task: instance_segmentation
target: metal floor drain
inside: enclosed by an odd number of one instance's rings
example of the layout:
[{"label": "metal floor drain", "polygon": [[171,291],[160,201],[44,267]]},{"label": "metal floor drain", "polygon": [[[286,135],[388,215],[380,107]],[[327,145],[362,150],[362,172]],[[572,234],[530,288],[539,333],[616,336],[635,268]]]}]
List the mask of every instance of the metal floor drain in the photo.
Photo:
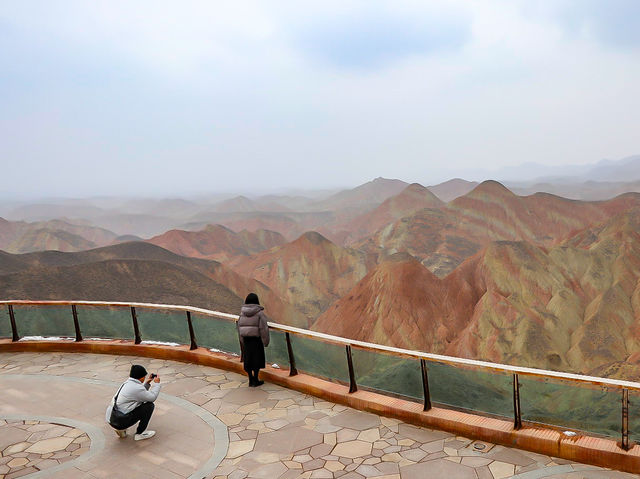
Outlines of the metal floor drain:
[{"label": "metal floor drain", "polygon": [[486,442],[480,441],[475,441],[470,444],[467,448],[477,452],[484,453],[485,453],[491,450],[494,446],[494,444]]}]

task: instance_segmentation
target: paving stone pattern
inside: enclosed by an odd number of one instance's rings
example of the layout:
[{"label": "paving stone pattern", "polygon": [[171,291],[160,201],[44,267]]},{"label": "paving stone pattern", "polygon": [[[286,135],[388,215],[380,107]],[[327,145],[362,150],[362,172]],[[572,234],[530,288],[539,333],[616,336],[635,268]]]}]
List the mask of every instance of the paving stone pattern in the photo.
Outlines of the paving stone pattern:
[{"label": "paving stone pattern", "polygon": [[[0,353],[0,381],[2,374],[44,374],[119,380],[125,378],[131,363],[138,363],[159,374],[164,384],[163,392],[181,397],[211,412],[227,425],[230,443],[226,456],[215,471],[207,479],[230,479],[263,478],[267,479],[322,478],[356,479],[374,477],[380,479],[501,479],[528,473],[527,479],[549,477],[557,479],[601,478],[629,479],[635,476],[483,442],[481,453],[472,440],[444,432],[413,426],[396,420],[362,412],[268,383],[259,388],[248,388],[246,376],[202,366],[161,360],[118,356],[52,353]],[[158,430],[158,437],[151,439],[158,447],[163,448],[162,431]],[[131,475],[131,477],[162,477],[158,475]],[[74,477],[104,477],[97,475],[79,475]],[[165,477],[189,477],[185,474]]]},{"label": "paving stone pattern", "polygon": [[46,423],[35,421],[12,420],[6,421],[0,419],[0,479],[11,479],[19,477],[23,477],[27,474],[49,468],[77,458],[89,450],[90,444],[90,439],[84,431],[63,425]]}]

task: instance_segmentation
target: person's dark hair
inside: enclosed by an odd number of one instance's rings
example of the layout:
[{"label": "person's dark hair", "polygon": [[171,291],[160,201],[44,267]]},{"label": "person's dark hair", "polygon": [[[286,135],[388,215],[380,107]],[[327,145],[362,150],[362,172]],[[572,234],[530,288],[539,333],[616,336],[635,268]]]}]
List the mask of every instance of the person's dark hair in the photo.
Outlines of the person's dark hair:
[{"label": "person's dark hair", "polygon": [[257,294],[253,293],[249,293],[246,298],[245,300],[245,304],[251,304],[260,305],[259,300]]}]

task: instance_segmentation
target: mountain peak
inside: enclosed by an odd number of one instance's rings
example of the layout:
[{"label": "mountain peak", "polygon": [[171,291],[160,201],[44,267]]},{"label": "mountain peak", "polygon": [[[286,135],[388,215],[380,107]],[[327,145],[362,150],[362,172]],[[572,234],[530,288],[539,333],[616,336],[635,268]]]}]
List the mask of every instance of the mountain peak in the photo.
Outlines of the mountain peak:
[{"label": "mountain peak", "polygon": [[486,180],[481,183],[477,186],[469,193],[465,196],[472,197],[482,197],[487,196],[500,197],[511,198],[516,196],[512,191],[507,188],[501,183],[497,181],[493,180]]},{"label": "mountain peak", "polygon": [[421,192],[427,190],[428,192],[428,189],[419,183],[415,182],[410,184],[406,187],[404,191],[419,191]]},{"label": "mountain peak", "polygon": [[378,177],[374,179],[373,178],[372,183],[379,183],[392,182],[396,182],[401,180],[394,179],[390,179],[382,177]]},{"label": "mountain peak", "polygon": [[315,206],[325,209],[332,209],[355,208],[377,206],[388,198],[398,194],[407,186],[407,183],[396,179],[388,179],[380,177],[349,190],[343,190],[320,202]]},{"label": "mountain peak", "polygon": [[477,182],[473,182],[458,178],[454,178],[454,179],[435,185],[427,187],[433,193],[441,200],[446,203],[466,194],[473,190],[478,184]]},{"label": "mountain peak", "polygon": [[254,203],[250,199],[245,196],[240,195],[233,198],[222,201],[218,203],[214,206],[214,211],[230,213],[235,212],[248,212],[255,211],[256,207]]},{"label": "mountain peak", "polygon": [[211,232],[222,232],[226,233],[235,234],[235,232],[229,228],[223,225],[219,224],[209,224],[205,226],[202,231]]},{"label": "mountain peak", "polygon": [[319,233],[315,231],[307,231],[300,236],[295,242],[308,242],[316,246],[320,245],[329,244],[333,244],[332,242]]},{"label": "mountain peak", "polygon": [[405,188],[402,192],[394,197],[390,198],[390,200],[401,197],[406,196],[413,198],[418,199],[423,202],[426,201],[430,204],[424,207],[429,207],[433,206],[436,207],[442,205],[443,203],[437,196],[426,187],[418,183],[412,183]]}]

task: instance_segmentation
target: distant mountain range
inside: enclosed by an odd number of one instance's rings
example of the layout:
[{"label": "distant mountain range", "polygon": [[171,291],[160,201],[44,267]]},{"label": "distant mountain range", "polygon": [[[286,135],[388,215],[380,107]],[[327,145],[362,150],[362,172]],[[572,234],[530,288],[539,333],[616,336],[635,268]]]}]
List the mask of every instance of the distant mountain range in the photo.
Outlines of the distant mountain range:
[{"label": "distant mountain range", "polygon": [[509,185],[510,189],[515,193],[522,195],[529,195],[539,192],[544,192],[568,198],[589,201],[602,201],[607,200],[628,192],[640,192],[640,180],[628,182],[605,182],[591,181],[567,183],[536,183],[528,185],[517,184]]},{"label": "distant mountain range", "polygon": [[[471,182],[459,178],[433,186],[379,178],[349,190],[305,197],[303,193],[257,197],[237,196],[192,200],[109,199],[60,201],[49,211],[44,204],[0,207],[7,219],[0,219],[0,288],[5,298],[126,300],[178,303],[236,312],[247,292],[257,291],[272,320],[348,337],[421,350],[509,363],[640,380],[640,199],[639,156],[619,162],[603,162],[586,169],[572,170],[573,180],[549,178],[547,183],[507,185],[496,181]],[[569,199],[561,192],[598,199]],[[62,219],[47,218],[47,210]],[[605,181],[588,181],[595,174]]]},{"label": "distant mountain range", "polygon": [[602,160],[596,163],[576,165],[546,165],[535,163],[528,163],[483,173],[489,177],[498,179],[509,184],[520,182],[532,184],[537,183],[573,183],[593,181],[600,182],[626,182],[640,180],[640,155],[636,155],[616,160]]},{"label": "distant mountain range", "polygon": [[[0,202],[0,216],[11,221],[39,222],[58,219],[74,224],[99,227],[114,232],[117,236],[130,235],[146,238],[160,235],[172,229],[198,231],[211,224],[221,224],[235,231],[265,229],[279,232],[290,242],[308,230],[315,230],[340,243],[347,241],[345,231],[337,233],[337,226],[369,211],[403,190],[409,184],[399,180],[378,178],[360,186],[335,192],[297,191],[293,194],[241,195],[213,195],[189,199],[117,198],[63,199],[33,202]],[[640,156],[634,156],[614,161],[605,160],[590,165],[551,166],[530,163],[495,171],[476,171],[474,177],[502,179],[502,183],[517,194],[524,195],[545,192],[572,199],[591,200],[606,200],[627,192],[640,192]],[[479,183],[458,178],[426,187],[445,204],[471,191]]]},{"label": "distant mountain range", "polygon": [[0,218],[0,250],[16,253],[47,250],[70,251],[79,251],[109,244],[116,239],[117,235],[112,232],[102,228],[71,223],[60,220],[53,220],[30,223],[21,221],[13,222]]},{"label": "distant mountain range", "polygon": [[580,202],[542,193],[525,197],[519,197],[499,183],[492,181],[482,183],[469,193],[435,209],[429,202],[424,208],[417,209],[420,204],[415,202],[412,209],[399,219],[368,235],[352,246],[372,254],[381,255],[404,251],[411,254],[437,275],[442,277],[454,270],[463,260],[479,251],[492,240],[523,240],[545,247],[552,246],[595,223],[604,221],[612,215],[630,208],[640,205],[640,193],[629,193],[607,202]]}]

